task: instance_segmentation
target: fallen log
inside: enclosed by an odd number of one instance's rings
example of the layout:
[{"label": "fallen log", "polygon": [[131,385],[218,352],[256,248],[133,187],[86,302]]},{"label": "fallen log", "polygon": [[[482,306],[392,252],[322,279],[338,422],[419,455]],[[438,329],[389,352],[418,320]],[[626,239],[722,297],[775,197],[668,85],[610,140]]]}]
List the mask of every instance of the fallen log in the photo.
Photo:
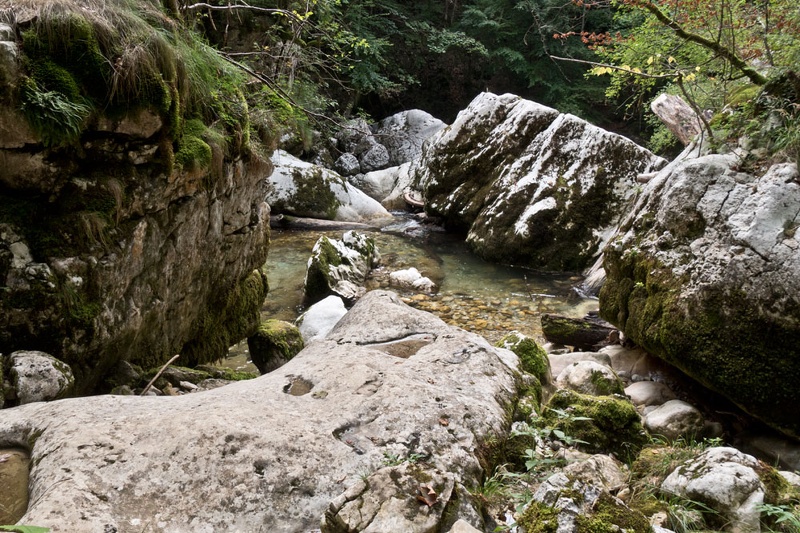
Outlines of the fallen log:
[{"label": "fallen log", "polygon": [[544,314],[541,319],[543,333],[546,340],[552,343],[571,346],[580,351],[596,351],[603,346],[619,342],[619,331],[611,325],[600,319],[592,317],[574,318],[551,314]]}]

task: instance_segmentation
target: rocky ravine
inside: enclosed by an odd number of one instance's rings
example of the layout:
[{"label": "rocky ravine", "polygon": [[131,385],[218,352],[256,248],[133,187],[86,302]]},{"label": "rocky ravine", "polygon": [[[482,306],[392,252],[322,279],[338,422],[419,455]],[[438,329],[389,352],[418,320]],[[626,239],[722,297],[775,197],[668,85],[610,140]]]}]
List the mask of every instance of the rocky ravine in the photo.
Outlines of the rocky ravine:
[{"label": "rocky ravine", "polygon": [[[479,484],[482,471],[478,456],[483,440],[504,430],[515,395],[516,356],[507,350],[492,347],[482,338],[447,325],[429,314],[409,308],[391,293],[374,290],[361,299],[324,340],[316,341],[274,373],[214,390],[178,397],[127,397],[105,396],[31,404],[0,412],[0,446],[16,446],[31,449],[30,509],[20,522],[51,527],[54,532],[94,532],[159,530],[175,532],[253,531],[306,531],[318,529],[324,516],[323,531],[430,531],[466,516],[472,524],[481,522],[464,487]],[[386,466],[386,457],[413,460],[394,467]]]}]

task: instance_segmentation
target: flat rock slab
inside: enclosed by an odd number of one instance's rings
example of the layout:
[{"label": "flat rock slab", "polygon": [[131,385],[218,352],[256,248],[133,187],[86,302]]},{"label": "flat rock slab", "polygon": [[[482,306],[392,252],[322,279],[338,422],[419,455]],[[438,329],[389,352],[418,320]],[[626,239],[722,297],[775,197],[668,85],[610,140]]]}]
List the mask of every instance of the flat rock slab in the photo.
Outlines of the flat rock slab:
[{"label": "flat rock slab", "polygon": [[[514,374],[518,361],[510,351],[495,348],[480,337],[445,324],[436,317],[404,305],[392,292],[374,291],[366,295],[324,339],[312,344],[276,372],[218,389],[177,397],[143,397],[100,396],[26,405],[0,412],[0,445],[28,448],[31,452],[30,494],[32,503],[21,522],[49,527],[55,532],[160,531],[183,532],[254,531],[295,532],[316,530],[331,502],[386,465],[386,457],[413,458],[420,468],[449,473],[457,494],[459,487],[477,484],[482,473],[476,454],[483,437],[505,431],[504,405],[516,395]],[[430,339],[413,353],[393,357],[387,347],[410,336]],[[440,517],[448,501],[437,501]]]}]

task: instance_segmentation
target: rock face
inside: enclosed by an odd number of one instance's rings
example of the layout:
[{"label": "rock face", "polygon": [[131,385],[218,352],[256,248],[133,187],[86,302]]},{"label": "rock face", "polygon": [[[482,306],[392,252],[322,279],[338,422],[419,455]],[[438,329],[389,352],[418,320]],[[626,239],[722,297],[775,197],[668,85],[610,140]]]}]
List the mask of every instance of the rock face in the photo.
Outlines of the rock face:
[{"label": "rock face", "polygon": [[[0,130],[0,352],[42,350],[69,364],[75,376],[77,393],[88,393],[119,361],[126,360],[148,367],[160,364],[177,352],[185,353],[184,364],[215,359],[257,326],[258,312],[267,290],[266,278],[253,271],[264,263],[267,254],[269,206],[264,202],[264,178],[272,168],[246,148],[242,131],[247,129],[246,105],[237,108],[224,132],[213,132],[200,120],[181,116],[189,98],[198,95],[196,85],[180,94],[157,73],[135,70],[138,88],[153,82],[127,102],[120,87],[111,106],[102,69],[110,67],[108,57],[97,51],[108,45],[117,50],[143,50],[150,44],[118,42],[127,36],[112,30],[106,41],[98,42],[91,25],[107,16],[121,27],[138,27],[128,34],[153,36],[147,43],[164,46],[164,68],[174,73],[188,67],[164,37],[177,27],[157,8],[148,5],[135,12],[116,3],[105,3],[87,19],[84,8],[68,2],[56,12],[20,15],[9,39],[34,39],[14,48],[29,55],[4,65],[0,78],[0,92],[5,100],[9,81],[17,78],[28,88],[11,94],[55,88],[47,73],[56,72],[66,88],[90,92],[72,95],[86,112],[83,121],[69,129],[63,122],[43,124],[47,117],[38,113],[38,130],[19,112],[6,112],[4,100]],[[49,31],[39,39],[82,38],[81,46],[42,45],[35,35],[39,24]],[[225,94],[219,100],[243,105],[243,95]],[[68,143],[62,139],[67,131],[75,133]],[[10,9],[36,9],[34,3]],[[21,102],[8,102],[10,108],[18,109]],[[70,53],[82,53],[79,64]],[[102,102],[90,109],[85,103]],[[11,66],[28,71],[7,71]]]},{"label": "rock face", "polygon": [[297,216],[353,222],[372,222],[391,219],[391,215],[379,203],[351,185],[337,173],[319,166],[305,162],[281,150],[277,150],[271,159],[276,168],[269,178],[266,200],[276,213],[283,213]]},{"label": "rock face", "polygon": [[[274,373],[214,390],[177,397],[130,397],[102,396],[27,405],[0,412],[0,444],[31,449],[31,504],[21,522],[51,527],[54,532],[79,531],[90,532],[139,530],[148,523],[166,531],[248,531],[303,532],[319,528],[324,515],[327,524],[356,524],[356,514],[347,512],[347,502],[362,497],[374,509],[402,508],[389,532],[445,531],[461,517],[483,531],[465,487],[479,485],[483,473],[476,454],[484,439],[507,430],[506,404],[514,401],[516,357],[507,350],[494,348],[480,337],[449,326],[434,316],[409,308],[391,293],[373,291],[363,298],[325,339],[312,344]],[[382,501],[379,479],[402,480],[409,492],[395,488],[390,500]],[[436,492],[425,503],[416,498],[430,487]],[[386,465],[386,457],[398,458],[399,466]],[[391,355],[404,344],[406,357]],[[374,520],[386,516],[377,510]]]},{"label": "rock face", "polygon": [[636,176],[660,168],[665,161],[621,136],[604,131],[575,117],[508,94],[499,96],[483,92],[458,116],[454,123],[431,137],[413,171],[419,189],[424,192],[427,213],[443,217],[449,228],[468,232],[467,240],[473,250],[486,259],[553,270],[579,269],[585,267],[606,241],[637,189]]},{"label": "rock face", "polygon": [[800,248],[795,231],[800,225],[800,185],[794,164],[775,165],[759,177],[736,171],[737,159],[731,155],[692,156],[691,148],[686,153],[656,175],[648,184],[634,211],[605,251],[605,267],[608,277],[600,295],[601,316],[621,328],[632,341],[675,366],[708,387],[731,399],[745,410],[792,436],[800,437],[800,416],[784,407],[800,402],[800,348]]}]

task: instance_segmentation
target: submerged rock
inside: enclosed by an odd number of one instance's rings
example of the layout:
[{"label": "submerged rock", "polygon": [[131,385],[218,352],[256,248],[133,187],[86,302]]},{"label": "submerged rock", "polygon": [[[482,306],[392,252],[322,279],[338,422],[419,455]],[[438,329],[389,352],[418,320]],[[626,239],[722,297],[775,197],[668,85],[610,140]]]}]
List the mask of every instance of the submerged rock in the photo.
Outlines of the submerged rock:
[{"label": "submerged rock", "polygon": [[[176,397],[145,397],[102,396],[28,405],[0,411],[0,441],[31,449],[32,467],[30,481],[32,501],[22,521],[65,531],[137,530],[151,522],[166,531],[205,533],[233,530],[250,531],[303,532],[319,528],[324,513],[348,507],[340,503],[351,497],[379,498],[370,502],[379,518],[399,509],[396,519],[405,525],[429,515],[437,530],[447,531],[460,517],[483,530],[467,487],[477,486],[485,476],[477,455],[486,440],[507,432],[507,407],[515,397],[516,356],[506,350],[494,348],[480,337],[449,326],[433,316],[407,307],[392,293],[373,291],[363,298],[325,339],[311,344],[278,371],[218,389]],[[414,492],[395,492],[396,500],[380,501],[382,492],[364,493],[362,475],[369,479],[392,475],[384,469],[387,456],[408,463],[398,470]],[[392,344],[414,335],[427,339],[403,357],[392,355]],[[391,531],[422,531],[403,527]],[[346,524],[359,519],[350,513]]]},{"label": "submerged rock", "polygon": [[666,162],[622,136],[607,132],[582,120],[510,94],[500,95],[482,93],[458,116],[454,123],[432,137],[412,170],[419,188],[424,194],[427,212],[444,218],[447,226],[468,232],[467,241],[475,252],[489,260],[553,270],[578,270],[588,265],[613,232],[637,190],[636,175],[660,168]]},{"label": "submerged rock", "polygon": [[776,165],[760,176],[737,171],[738,159],[732,155],[697,156],[689,149],[648,183],[633,212],[604,252],[607,280],[600,293],[601,316],[621,328],[630,340],[675,366],[705,386],[727,397],[746,411],[787,434],[800,439],[800,417],[785,406],[800,403],[800,257],[796,229],[800,224],[800,184],[795,164]]}]

